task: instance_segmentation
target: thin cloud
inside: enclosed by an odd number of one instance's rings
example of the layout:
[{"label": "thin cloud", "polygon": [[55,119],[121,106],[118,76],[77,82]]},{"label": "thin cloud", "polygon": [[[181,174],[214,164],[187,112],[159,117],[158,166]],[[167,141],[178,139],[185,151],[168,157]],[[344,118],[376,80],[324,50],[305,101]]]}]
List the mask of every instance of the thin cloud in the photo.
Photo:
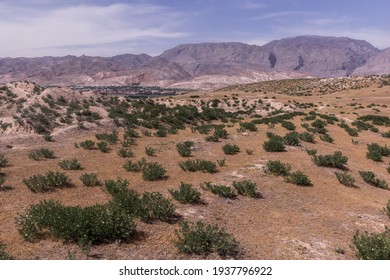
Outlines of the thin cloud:
[{"label": "thin cloud", "polygon": [[266,13],[256,17],[252,17],[251,20],[265,20],[279,18],[284,18],[294,16],[305,16],[313,14],[309,12],[297,11],[282,11],[284,12],[280,12]]},{"label": "thin cloud", "polygon": [[309,19],[305,19],[304,22],[311,24],[324,26],[327,25],[343,24],[352,22],[352,19],[348,17],[344,16],[334,16],[332,17],[326,17]]},{"label": "thin cloud", "polygon": [[256,2],[250,1],[251,2],[247,2],[242,5],[241,8],[245,9],[254,10],[264,9],[264,8],[268,7],[268,5],[260,2]]},{"label": "thin cloud", "polygon": [[[121,42],[134,40],[163,39],[168,39],[186,37],[189,33],[176,31],[178,22],[178,13],[163,6],[147,4],[113,4],[106,6],[81,5],[66,7],[59,7],[43,12],[32,8],[20,9],[17,16],[14,12],[11,19],[0,11],[0,33],[3,39],[0,48],[0,53],[6,53],[10,56],[36,56],[48,54],[47,50],[53,49],[49,53],[56,55],[56,46],[69,46],[103,44],[112,44],[116,42]],[[8,11],[13,11],[13,7],[8,6]],[[110,50],[115,54],[115,49]],[[78,52],[73,49],[74,54]]]}]

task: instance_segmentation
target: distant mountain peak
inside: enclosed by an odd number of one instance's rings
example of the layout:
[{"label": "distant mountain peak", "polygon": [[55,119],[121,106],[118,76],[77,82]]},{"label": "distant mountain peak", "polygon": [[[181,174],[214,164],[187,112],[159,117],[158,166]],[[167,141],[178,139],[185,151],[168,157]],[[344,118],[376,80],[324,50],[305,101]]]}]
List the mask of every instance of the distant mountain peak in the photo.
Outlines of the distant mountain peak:
[{"label": "distant mountain peak", "polygon": [[[192,81],[211,80],[218,84],[218,76],[224,81],[253,81],[280,76],[287,77],[307,76],[320,77],[335,77],[346,76],[358,73],[362,75],[369,73],[387,56],[387,52],[381,52],[369,43],[363,40],[357,40],[345,37],[320,36],[316,35],[305,35],[275,40],[262,46],[250,45],[238,42],[223,42],[187,44],[183,44],[167,50],[160,55],[155,57],[144,54],[125,54],[109,57],[72,56],[58,57],[24,58],[8,58],[0,59],[0,82],[6,82],[16,80],[28,80],[43,84],[120,84],[139,83],[161,85],[168,86],[172,84],[184,83],[188,85]],[[389,71],[390,67],[382,67],[380,72]],[[214,77],[209,80],[207,76]]]}]

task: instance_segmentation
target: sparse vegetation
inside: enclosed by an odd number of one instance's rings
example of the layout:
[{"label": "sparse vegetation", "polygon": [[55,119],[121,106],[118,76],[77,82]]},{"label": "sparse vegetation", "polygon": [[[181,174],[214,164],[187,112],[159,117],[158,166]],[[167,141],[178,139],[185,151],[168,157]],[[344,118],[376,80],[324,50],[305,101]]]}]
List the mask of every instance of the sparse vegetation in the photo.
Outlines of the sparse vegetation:
[{"label": "sparse vegetation", "polygon": [[312,184],[308,176],[301,172],[301,171],[297,171],[289,174],[285,177],[285,180],[290,183],[300,186],[311,186]]},{"label": "sparse vegetation", "polygon": [[148,156],[155,156],[156,152],[156,151],[154,148],[150,147],[145,147],[145,154]]},{"label": "sparse vegetation", "polygon": [[186,142],[181,142],[176,145],[176,148],[180,156],[185,157],[190,157],[191,155],[191,150],[194,145],[194,142],[192,141],[184,141]]},{"label": "sparse vegetation", "polygon": [[97,175],[96,173],[85,173],[80,176],[80,180],[84,185],[84,186],[88,187],[92,187],[101,185],[101,182],[98,180]]},{"label": "sparse vegetation", "polygon": [[3,168],[7,166],[8,164],[8,160],[4,155],[0,154],[0,168]]},{"label": "sparse vegetation", "polygon": [[91,150],[95,148],[95,142],[91,140],[87,140],[85,141],[84,141],[80,143],[79,142],[80,147],[85,148],[83,149]]},{"label": "sparse vegetation", "polygon": [[192,184],[188,184],[181,182],[181,184],[179,188],[179,190],[175,190],[171,189],[169,191],[173,198],[180,202],[184,204],[195,204],[200,202],[200,192],[193,188]]},{"label": "sparse vegetation", "polygon": [[291,165],[283,163],[280,161],[274,161],[270,160],[266,162],[265,169],[266,173],[267,173],[279,176],[288,176],[291,170]]},{"label": "sparse vegetation", "polygon": [[236,190],[239,195],[249,196],[250,197],[254,198],[258,197],[257,188],[256,184],[251,181],[247,180],[242,180],[244,181],[235,181],[233,182],[233,186]]},{"label": "sparse vegetation", "polygon": [[263,147],[265,151],[270,152],[282,152],[286,151],[285,146],[285,145],[282,141],[277,138],[272,138],[263,143]]},{"label": "sparse vegetation", "polygon": [[386,228],[384,232],[380,233],[367,233],[369,232],[360,233],[358,230],[353,237],[352,242],[356,249],[358,258],[364,260],[390,260],[390,229]]},{"label": "sparse vegetation", "polygon": [[376,143],[372,143],[367,145],[368,149],[366,156],[368,158],[378,162],[381,161],[383,156],[386,157],[390,156],[390,148],[389,148],[386,146],[382,146]]},{"label": "sparse vegetation", "polygon": [[153,162],[145,165],[145,166],[142,170],[142,178],[146,181],[155,181],[163,179],[166,173],[166,170],[159,164],[155,162]]},{"label": "sparse vegetation", "polygon": [[375,173],[371,171],[359,171],[359,173],[365,182],[373,186],[383,189],[389,189],[387,184],[386,181],[378,178],[377,177]]},{"label": "sparse vegetation", "polygon": [[100,151],[104,153],[108,153],[110,151],[109,144],[107,142],[103,141],[99,141],[97,144],[97,146],[99,150]]},{"label": "sparse vegetation", "polygon": [[283,137],[284,139],[285,144],[289,146],[299,146],[301,144],[299,138],[299,133],[295,132],[289,132]]},{"label": "sparse vegetation", "polygon": [[118,132],[116,131],[111,132],[113,133],[101,133],[95,134],[95,136],[98,140],[107,142],[111,144],[114,144],[118,142],[119,140],[118,136]]},{"label": "sparse vegetation", "polygon": [[283,127],[288,130],[292,131],[296,129],[296,127],[292,122],[286,121],[282,121],[281,123],[282,127]]},{"label": "sparse vegetation", "polygon": [[193,172],[200,171],[210,173],[216,173],[217,171],[217,167],[215,163],[207,160],[201,160],[198,159],[194,160],[188,160],[183,162],[179,162],[179,166],[182,170],[187,171]]},{"label": "sparse vegetation", "polygon": [[339,151],[335,151],[334,154],[314,156],[313,161],[317,166],[329,167],[341,169],[345,169],[345,165],[348,161],[348,157],[341,155],[343,154]]},{"label": "sparse vegetation", "polygon": [[134,152],[130,149],[126,148],[121,148],[120,150],[119,148],[118,154],[120,157],[125,158],[133,157],[134,156]]},{"label": "sparse vegetation", "polygon": [[40,175],[42,174],[34,175],[32,176],[27,179],[24,179],[23,182],[32,192],[45,192],[50,191],[56,188],[61,188],[68,187],[72,186],[70,178],[64,173],[58,172],[54,172],[50,171],[44,175]]},{"label": "sparse vegetation", "polygon": [[60,164],[58,164],[62,169],[67,170],[80,170],[82,168],[81,165],[76,158],[75,158],[68,160],[64,160],[58,163]]},{"label": "sparse vegetation", "polygon": [[213,184],[210,182],[205,182],[201,184],[201,188],[205,190],[209,191],[214,194],[218,195],[224,198],[234,199],[237,195],[231,187],[229,186],[224,185],[220,184]]},{"label": "sparse vegetation", "polygon": [[346,172],[335,172],[336,177],[340,183],[346,186],[350,187],[354,186],[355,182],[356,181],[354,177]]},{"label": "sparse vegetation", "polygon": [[[369,191],[371,201],[382,201],[386,191],[375,189],[368,184],[388,190],[386,175],[390,174],[388,138],[388,126],[389,100],[385,99],[390,77],[383,77],[320,79],[298,79],[262,82],[225,88],[214,93],[201,92],[194,100],[181,89],[167,89],[166,93],[178,95],[174,97],[160,95],[153,98],[139,98],[132,94],[145,90],[145,96],[159,94],[159,87],[127,86],[74,86],[70,95],[64,87],[51,86],[35,95],[27,82],[16,82],[0,87],[0,132],[3,136],[0,147],[6,158],[4,165],[0,154],[0,193],[3,197],[3,236],[10,252],[18,258],[79,258],[84,259],[103,258],[132,258],[147,252],[146,258],[158,258],[162,249],[166,258],[178,258],[172,250],[165,250],[173,229],[184,239],[179,226],[160,223],[145,225],[157,221],[173,223],[182,220],[201,219],[207,232],[207,224],[217,223],[233,233],[245,224],[245,230],[239,237],[244,247],[240,258],[273,258],[275,250],[291,257],[296,250],[296,242],[275,243],[274,250],[259,251],[255,241],[263,229],[252,222],[261,215],[275,217],[298,202],[300,206],[296,215],[290,216],[288,222],[309,231],[314,227],[326,235],[331,234],[334,224],[345,224],[346,215],[334,215],[335,194],[342,191],[343,185],[351,187],[337,207],[344,213],[352,210],[372,216],[380,214],[381,208],[366,207],[362,202]],[[30,241],[40,241],[34,246],[11,236],[14,226],[10,220],[16,217],[18,209],[25,209],[20,218],[27,216],[30,207],[27,203],[39,203],[40,199],[62,199],[58,206],[42,210],[39,217],[26,221],[27,234],[32,233]],[[369,258],[386,258],[383,247],[387,245],[375,226],[365,220],[362,227],[380,236],[379,241],[368,233],[360,234],[359,240],[368,254],[382,256]],[[76,156],[86,171],[66,171],[50,178],[46,172],[58,169],[58,162],[62,163]],[[354,248],[340,241],[328,245],[329,257],[349,259]],[[333,219],[311,220],[310,228],[305,228],[308,219],[298,219],[315,210],[318,203],[322,204],[321,213]],[[278,220],[268,219],[266,239],[274,234],[280,234]],[[189,246],[202,247],[203,238],[194,233]],[[203,257],[213,252],[207,259],[217,258],[218,251],[211,249],[199,249]],[[24,132],[41,134],[30,138],[7,136]],[[337,234],[352,237],[348,228],[339,226]],[[368,104],[374,90],[380,104]],[[44,135],[57,135],[53,143],[43,141]],[[255,186],[264,188],[266,196],[262,202],[252,198],[264,198]],[[122,176],[128,180],[118,178],[101,183],[108,176]],[[318,182],[318,188],[299,188],[293,185],[309,186]],[[390,201],[383,209],[390,218]],[[317,250],[310,250],[309,257],[317,257]],[[113,242],[115,246],[90,247]],[[235,255],[237,248],[222,257]],[[75,243],[82,245],[82,250],[74,249]],[[158,152],[154,164],[150,157]],[[0,241],[0,260],[4,251]],[[122,241],[137,244],[123,246]],[[376,115],[364,116],[364,112],[371,112]],[[128,229],[123,225],[125,221],[131,224]],[[267,153],[281,150],[289,153]],[[195,230],[195,224],[190,224],[190,231]],[[226,157],[222,149],[229,147]],[[140,231],[136,231],[135,223],[139,223]],[[324,186],[328,183],[330,188],[325,192]],[[351,104],[349,93],[354,91]],[[70,227],[81,227],[68,229],[58,221]],[[112,152],[103,155],[99,150]],[[25,184],[34,194],[23,188]],[[113,223],[113,227],[99,223]],[[18,217],[19,230],[23,228]],[[200,256],[188,256],[197,260]],[[378,85],[385,81],[381,90]],[[175,215],[175,204],[179,210]],[[115,125],[118,131],[111,131]]]},{"label": "sparse vegetation", "polygon": [[39,149],[35,149],[28,152],[27,156],[31,159],[37,161],[41,160],[42,159],[53,159],[55,158],[54,153],[52,150],[45,148],[41,148]]},{"label": "sparse vegetation", "polygon": [[299,134],[299,138],[301,141],[313,143],[315,142],[315,136],[312,134],[308,132],[303,132]]},{"label": "sparse vegetation", "polygon": [[12,260],[14,259],[11,255],[6,252],[6,246],[2,243],[0,243],[0,260]]},{"label": "sparse vegetation", "polygon": [[224,144],[226,145],[222,146],[222,151],[227,155],[234,155],[238,153],[239,151],[240,153],[240,149],[237,145],[233,144]]},{"label": "sparse vegetation", "polygon": [[51,200],[47,201],[45,200],[38,204],[30,206],[26,213],[19,216],[17,223],[19,227],[19,232],[25,240],[30,241],[38,240],[45,231],[50,236],[85,245],[92,244],[99,244],[104,242],[123,241],[127,240],[134,234],[135,226],[130,215],[118,208],[107,205],[96,205],[84,208],[77,206],[65,206],[60,203]]},{"label": "sparse vegetation", "polygon": [[206,255],[210,253],[215,252],[222,256],[233,256],[237,254],[238,243],[233,236],[225,232],[225,230],[220,228],[216,225],[209,225],[199,221],[195,224],[190,224],[187,222],[183,222],[179,231],[176,232],[176,239],[175,244],[178,249],[182,252],[190,254]]}]

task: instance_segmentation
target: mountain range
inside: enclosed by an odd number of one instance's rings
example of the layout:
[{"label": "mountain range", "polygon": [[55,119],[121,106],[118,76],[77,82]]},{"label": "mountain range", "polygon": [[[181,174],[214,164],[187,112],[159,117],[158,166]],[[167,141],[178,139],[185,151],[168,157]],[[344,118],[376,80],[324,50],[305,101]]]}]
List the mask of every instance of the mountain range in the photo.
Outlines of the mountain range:
[{"label": "mountain range", "polygon": [[22,58],[0,58],[0,82],[8,82],[16,80],[26,80],[45,85],[126,85],[134,84],[153,85],[168,87],[197,88],[205,89],[240,83],[246,83],[276,79],[308,77],[339,77],[360,75],[385,74],[390,73],[390,49],[380,50],[364,40],[356,40],[344,37],[330,37],[309,35],[276,40],[262,46],[251,45],[233,42],[225,43],[204,43],[180,45],[165,51],[160,55],[153,57],[146,54],[135,55],[127,54],[110,57],[73,56],[57,57]]}]

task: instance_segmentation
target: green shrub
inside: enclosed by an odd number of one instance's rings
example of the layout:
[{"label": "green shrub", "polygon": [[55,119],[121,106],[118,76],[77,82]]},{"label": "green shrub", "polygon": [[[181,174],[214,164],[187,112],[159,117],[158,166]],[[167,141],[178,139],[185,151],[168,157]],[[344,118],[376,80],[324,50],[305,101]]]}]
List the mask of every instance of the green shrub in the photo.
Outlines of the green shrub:
[{"label": "green shrub", "polygon": [[152,134],[149,130],[143,129],[142,128],[141,132],[144,136],[151,137],[152,135]]},{"label": "green shrub", "polygon": [[358,230],[353,237],[352,242],[356,249],[358,258],[364,260],[390,260],[390,231],[387,227],[384,232],[380,233],[370,233],[366,232],[361,234]]},{"label": "green shrub", "polygon": [[356,181],[354,177],[346,172],[335,172],[336,177],[340,183],[346,186],[350,186],[348,187],[354,186],[355,182]]},{"label": "green shrub", "polygon": [[142,159],[136,162],[135,163],[130,160],[126,162],[123,166],[124,169],[128,171],[135,172],[139,172],[143,170],[148,163],[147,162],[143,157]]},{"label": "green shrub", "polygon": [[299,134],[299,139],[302,141],[311,143],[315,143],[315,138],[314,134],[312,134],[308,132],[303,132]]},{"label": "green shrub", "polygon": [[297,185],[302,186],[310,186],[312,185],[310,180],[309,177],[300,171],[296,171],[291,173],[286,177],[285,178],[287,182]]},{"label": "green shrub", "polygon": [[258,197],[257,189],[256,184],[248,180],[244,180],[242,181],[235,181],[233,182],[233,186],[236,190],[238,194],[255,198]]},{"label": "green shrub", "polygon": [[238,153],[239,151],[240,153],[240,149],[237,145],[233,144],[224,144],[226,145],[222,146],[222,150],[225,154],[230,155],[234,155]]},{"label": "green shrub", "polygon": [[277,160],[277,161],[268,160],[265,166],[265,169],[266,173],[273,174],[277,176],[286,176],[290,173],[291,167],[291,165],[283,163]]},{"label": "green shrub", "polygon": [[116,207],[120,208],[124,211],[131,216],[139,216],[141,199],[140,195],[136,191],[128,189],[129,181],[121,179],[116,180],[109,180],[105,181],[105,190],[112,196],[112,200],[110,203]]},{"label": "green shrub", "polygon": [[382,146],[376,143],[372,143],[367,145],[368,149],[368,151],[366,155],[366,157],[375,161],[382,161],[382,157],[385,156],[385,157],[390,156],[390,148],[389,148],[385,145],[386,146]]},{"label": "green shrub", "polygon": [[47,133],[42,136],[44,140],[49,142],[53,142],[53,136],[48,133]]},{"label": "green shrub", "polygon": [[4,155],[0,154],[0,168],[6,167],[8,164],[8,160]]},{"label": "green shrub", "polygon": [[81,165],[76,158],[75,158],[68,160],[64,160],[58,163],[58,164],[62,169],[67,170],[79,170],[81,169]]},{"label": "green shrub", "polygon": [[268,131],[267,133],[266,131],[266,135],[268,139],[275,139],[279,141],[282,141],[282,143],[284,139],[283,138],[283,137],[272,132]]},{"label": "green shrub", "polygon": [[180,231],[176,231],[176,239],[175,244],[178,249],[182,252],[190,254],[206,255],[210,253],[215,252],[222,256],[232,256],[237,254],[238,243],[233,236],[225,232],[224,228],[220,228],[216,225],[208,225],[199,221],[195,224],[191,224],[182,221]]},{"label": "green shrub", "polygon": [[165,221],[169,221],[174,215],[175,207],[169,199],[163,197],[160,193],[154,192],[148,192],[144,193],[140,201],[140,208],[137,214],[140,216],[141,220],[145,222],[150,223],[156,220]]},{"label": "green shrub", "polygon": [[131,139],[127,139],[121,142],[122,147],[129,147],[136,144],[136,140],[133,138],[129,138]]},{"label": "green shrub", "polygon": [[255,123],[251,122],[240,122],[240,127],[246,130],[253,131],[253,132],[257,131],[257,127],[256,127]]},{"label": "green shrub", "polygon": [[183,162],[179,162],[179,167],[184,171],[188,171],[193,172],[200,171],[210,173],[215,173],[218,171],[215,163],[210,161],[197,159],[195,160],[188,160]]},{"label": "green shrub", "polygon": [[326,124],[327,126],[326,122],[323,121],[319,119],[315,120],[315,121],[311,123],[311,126],[318,129],[322,129],[325,128]]},{"label": "green shrub", "polygon": [[188,184],[181,182],[181,184],[179,190],[175,190],[171,189],[169,191],[173,198],[180,202],[184,204],[195,204],[200,202],[200,192],[193,188],[192,184]]},{"label": "green shrub", "polygon": [[286,121],[284,121],[281,123],[282,127],[283,127],[288,130],[292,131],[296,129],[296,127],[292,122]]},{"label": "green shrub", "polygon": [[205,141],[210,142],[217,142],[219,141],[219,137],[214,135],[210,135],[205,137]]},{"label": "green shrub", "polygon": [[285,146],[285,145],[282,141],[277,138],[271,138],[263,143],[263,147],[265,151],[270,152],[282,152],[286,151]]},{"label": "green shrub", "polygon": [[133,157],[134,156],[134,152],[131,150],[127,148],[121,148],[120,150],[119,148],[118,154],[120,157],[125,158]]},{"label": "green shrub", "polygon": [[23,182],[31,191],[36,192],[45,192],[53,190],[55,188],[59,188],[68,187],[72,186],[71,181],[67,175],[63,173],[59,172],[53,172],[49,171],[46,175],[40,175],[42,174],[34,175],[32,176],[27,179],[24,179]]},{"label": "green shrub", "polygon": [[307,154],[312,156],[317,154],[317,150],[315,149],[306,149]]},{"label": "green shrub", "polygon": [[46,148],[42,148],[40,149],[36,149],[28,152],[27,156],[31,159],[36,161],[40,160],[44,158],[49,159],[54,159],[55,157],[54,153],[53,151]]},{"label": "green shrub", "polygon": [[381,133],[381,136],[386,138],[390,138],[390,131],[385,132]]},{"label": "green shrub", "polygon": [[5,251],[6,247],[3,243],[0,243],[0,260],[13,260],[14,258]]},{"label": "green shrub", "polygon": [[131,128],[127,129],[124,133],[124,139],[134,138],[138,138],[139,137],[139,133],[134,129]]},{"label": "green shrub", "polygon": [[96,174],[94,173],[85,173],[80,176],[80,179],[83,184],[88,187],[98,186],[102,184],[101,183],[98,179]]},{"label": "green shrub", "polygon": [[366,153],[366,156],[367,158],[372,160],[378,162],[382,161],[382,155],[380,151],[376,150],[371,150]]},{"label": "green shrub", "polygon": [[145,166],[142,170],[142,176],[145,181],[155,181],[163,179],[166,173],[166,170],[159,164],[155,162],[151,163],[149,163],[145,165]]},{"label": "green shrub", "polygon": [[99,141],[97,144],[98,149],[102,152],[104,153],[108,153],[110,151],[109,144],[107,142],[103,141]]},{"label": "green shrub", "polygon": [[345,168],[344,164],[346,164],[348,160],[348,157],[342,155],[341,151],[337,151],[332,155],[321,155],[317,156],[315,155],[313,159],[314,163],[318,166],[329,167],[341,169]]},{"label": "green shrub", "polygon": [[217,162],[218,166],[222,167],[225,166],[226,162],[226,159],[220,159],[222,160],[217,160]]},{"label": "green shrub", "polygon": [[161,137],[159,138],[166,137],[168,133],[168,132],[165,128],[161,128],[157,130],[154,134],[156,137]]},{"label": "green shrub", "polygon": [[192,141],[184,141],[186,142],[181,142],[176,145],[176,149],[178,152],[180,156],[185,157],[190,157],[191,155],[191,149],[194,145],[194,142]]},{"label": "green shrub", "polygon": [[234,199],[237,195],[231,187],[219,184],[213,184],[209,182],[205,182],[201,184],[201,188],[205,190],[209,191],[224,198]]},{"label": "green shrub", "polygon": [[324,135],[320,135],[320,139],[325,142],[332,143],[334,142],[334,139],[328,134],[322,134]]},{"label": "green shrub", "polygon": [[148,156],[154,156],[156,152],[156,150],[154,148],[150,147],[145,147],[145,154]]},{"label": "green shrub", "polygon": [[227,139],[228,138],[228,134],[226,130],[222,128],[216,128],[214,131],[213,136],[217,138]]},{"label": "green shrub", "polygon": [[125,211],[128,215],[140,217],[142,221],[150,223],[156,220],[169,221],[174,215],[175,207],[170,200],[165,198],[158,192],[144,193],[141,197],[137,192],[128,189],[129,182],[126,180],[118,179],[117,181],[109,180],[105,182],[105,186],[108,193],[113,197],[112,204],[116,207]]},{"label": "green shrub", "polygon": [[23,238],[28,241],[33,241],[47,235],[84,245],[93,245],[105,242],[124,241],[133,235],[135,231],[135,225],[132,220],[132,216],[123,211],[119,208],[111,207],[107,205],[96,205],[84,208],[77,206],[65,206],[58,202],[52,201],[42,201],[41,203],[30,206],[26,213],[22,215],[17,219],[18,229]]},{"label": "green shrub", "polygon": [[83,148],[89,150],[91,150],[95,148],[95,142],[91,140],[85,140],[87,141],[80,142],[79,145]]},{"label": "green shrub", "polygon": [[104,184],[106,191],[114,198],[116,198],[118,194],[120,194],[128,190],[129,182],[128,180],[119,178],[116,180],[106,180]]},{"label": "green shrub", "polygon": [[300,145],[299,134],[300,133],[294,132],[288,132],[284,137],[284,141],[286,145],[293,146],[298,146]]},{"label": "green shrub", "polygon": [[111,144],[114,144],[118,142],[119,140],[118,136],[118,132],[117,131],[113,131],[110,135],[110,133],[105,133],[95,134],[95,136],[97,139],[101,141],[105,141]]},{"label": "green shrub", "polygon": [[384,180],[377,178],[375,174],[371,171],[359,171],[359,173],[365,182],[376,187],[383,189],[388,189],[388,186],[385,180]]},{"label": "green shrub", "polygon": [[3,186],[2,185],[4,184],[6,180],[6,176],[1,174],[0,175],[0,190]]}]

